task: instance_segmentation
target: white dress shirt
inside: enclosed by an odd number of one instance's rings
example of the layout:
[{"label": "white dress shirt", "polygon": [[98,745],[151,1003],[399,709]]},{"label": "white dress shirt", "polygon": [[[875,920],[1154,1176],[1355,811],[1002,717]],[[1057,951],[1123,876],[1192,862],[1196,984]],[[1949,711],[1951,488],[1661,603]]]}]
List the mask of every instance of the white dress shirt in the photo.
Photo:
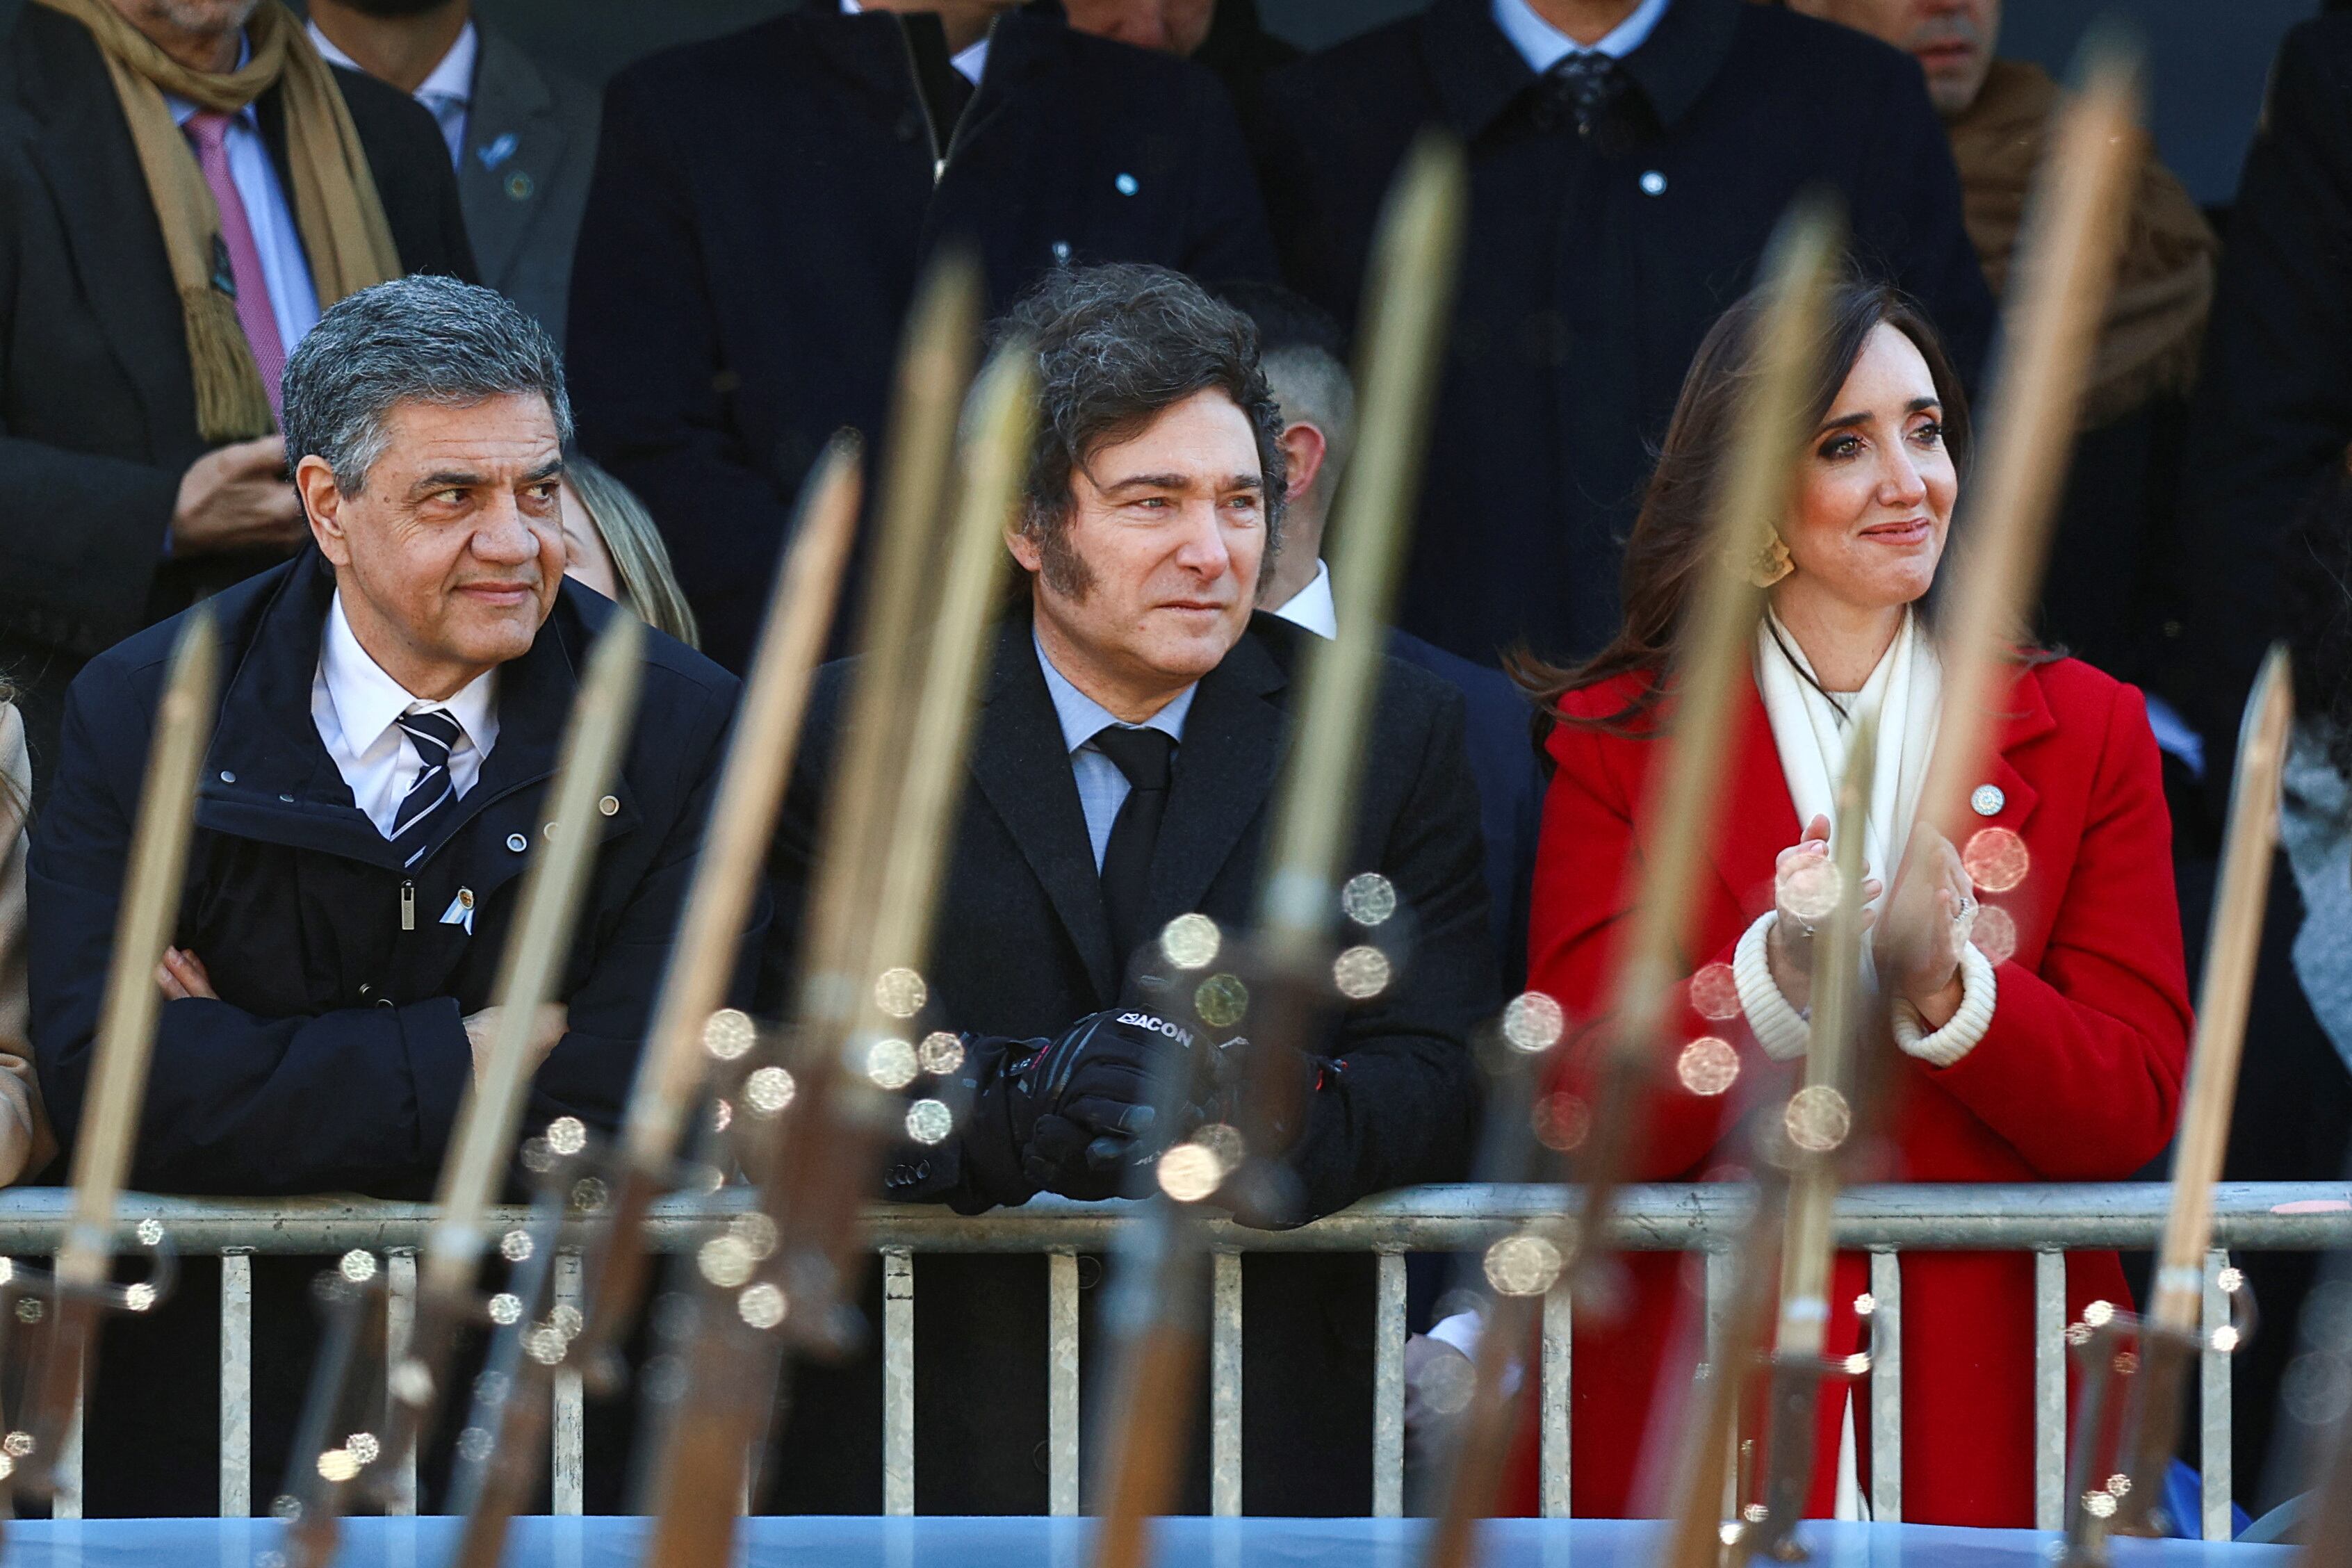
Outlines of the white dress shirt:
[{"label": "white dress shirt", "polygon": [[1158,729],[1181,743],[1183,726],[1198,685],[1189,686],[1141,725],[1128,725],[1075,686],[1055,668],[1033,631],[1033,641],[1066,741],[1096,866],[1100,870],[1117,816],[1131,787],[1123,771],[1092,742],[1095,735],[1109,727]]},{"label": "white dress shirt", "polygon": [[339,589],[331,605],[311,696],[312,720],[321,741],[361,809],[389,840],[400,806],[425,765],[415,745],[395,721],[410,711],[445,710],[459,725],[463,734],[449,754],[451,785],[461,797],[472,788],[498,736],[494,670],[482,674],[444,702],[420,700],[391,677],[362,646],[350,626]]},{"label": "white dress shirt", "polygon": [[1267,607],[1267,612],[1327,639],[1335,639],[1338,635],[1335,603],[1328,563],[1318,559],[1316,577],[1281,605]]},{"label": "white dress shirt", "polygon": [[1496,25],[1537,74],[1543,75],[1570,53],[1594,52],[1622,59],[1644,43],[1667,8],[1670,0],[1644,0],[1627,18],[1588,49],[1538,15],[1527,0],[1491,0],[1491,13]]},{"label": "white dress shirt", "polygon": [[[288,356],[320,315],[316,291],[291,205],[282,187],[251,104],[232,117],[224,142],[231,180],[243,205],[259,258],[281,344]],[[164,94],[167,108],[183,129],[200,106],[177,95]],[[249,60],[250,44],[240,35],[239,68]]]},{"label": "white dress shirt", "polygon": [[[984,32],[980,40],[964,49],[951,54],[950,62],[955,69],[977,88],[983,73],[989,47],[989,36]],[[840,0],[842,15],[860,15],[865,7],[856,0]]]},{"label": "white dress shirt", "polygon": [[[454,165],[461,159],[479,42],[475,25],[469,18],[446,53],[411,95],[432,113],[440,128]],[[305,26],[309,38],[330,65],[354,70],[364,69],[335,44],[311,21]]]}]

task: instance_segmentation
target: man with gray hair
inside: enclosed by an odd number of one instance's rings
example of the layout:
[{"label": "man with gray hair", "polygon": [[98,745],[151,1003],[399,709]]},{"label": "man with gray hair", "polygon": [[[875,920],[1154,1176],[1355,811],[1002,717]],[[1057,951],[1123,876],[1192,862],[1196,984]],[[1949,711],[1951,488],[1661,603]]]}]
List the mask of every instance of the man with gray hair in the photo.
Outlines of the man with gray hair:
[{"label": "man with gray hair", "polygon": [[[429,1196],[462,1092],[492,1034],[492,987],[584,656],[614,607],[567,578],[557,489],[571,416],[559,360],[544,330],[491,289],[418,276],[362,289],[330,310],[292,356],[285,378],[285,432],[314,550],[209,600],[224,637],[224,682],[177,927],[157,982],[167,996],[131,1182],[146,1192],[262,1195],[352,1191],[408,1199]],[[637,723],[604,812],[605,831],[562,997],[540,1020],[529,1131],[566,1113],[604,1126],[616,1120],[708,806],[736,693],[733,679],[679,643],[650,634]],[[69,689],[57,788],[30,852],[36,1054],[61,1137],[70,1143],[83,1100],[128,845],[174,620],[140,634],[91,661]],[[213,1363],[208,1289],[200,1281],[151,1321],[112,1331],[89,1416],[91,1511],[214,1511],[213,1405],[200,1396],[160,1412],[151,1392]],[[255,1451],[266,1464],[287,1452],[310,1342],[303,1260],[256,1260]]]}]

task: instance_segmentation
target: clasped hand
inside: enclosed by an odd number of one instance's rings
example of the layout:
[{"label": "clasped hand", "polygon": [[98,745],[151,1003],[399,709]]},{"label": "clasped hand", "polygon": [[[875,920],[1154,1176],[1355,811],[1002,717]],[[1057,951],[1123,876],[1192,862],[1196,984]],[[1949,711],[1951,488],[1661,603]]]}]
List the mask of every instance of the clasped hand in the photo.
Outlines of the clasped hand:
[{"label": "clasped hand", "polygon": [[1148,1188],[1147,1173],[1168,1144],[1189,1134],[1201,1121],[1184,1092],[1196,1065],[1181,1060],[1200,1047],[1190,1029],[1141,1009],[1111,1009],[1084,1017],[1038,1049],[1013,1071],[1007,1085],[1008,1121],[1024,1177],[1039,1188],[1086,1200],[1133,1194]]},{"label": "clasped hand", "polygon": [[[1907,1001],[1931,1031],[1950,1019],[1961,1002],[1960,959],[1976,907],[1969,880],[1956,850],[1942,834],[1924,823],[1917,825],[1881,921],[1876,909],[1865,910],[1863,929],[1872,933],[1878,971],[1894,994]],[[1836,901],[1837,883],[1829,856],[1830,821],[1818,815],[1808,824],[1797,844],[1780,852],[1776,861],[1776,913],[1766,948],[1773,981],[1790,1005],[1801,1011],[1809,1005],[1814,942]],[[1865,881],[1861,895],[1866,904],[1877,900],[1883,886],[1874,877]]]}]

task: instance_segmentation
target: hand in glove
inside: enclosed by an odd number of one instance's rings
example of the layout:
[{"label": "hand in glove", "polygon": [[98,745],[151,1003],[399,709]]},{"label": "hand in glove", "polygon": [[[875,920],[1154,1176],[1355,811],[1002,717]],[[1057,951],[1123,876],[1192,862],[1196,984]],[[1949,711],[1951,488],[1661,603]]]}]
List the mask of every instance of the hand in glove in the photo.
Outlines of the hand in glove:
[{"label": "hand in glove", "polygon": [[[1027,1179],[1045,1189],[1084,1200],[1131,1194],[1149,1184],[1140,1179],[1170,1141],[1191,1131],[1182,1110],[1185,1065],[1171,1058],[1194,1049],[1192,1035],[1181,1026],[1139,1009],[1113,1009],[1081,1018],[1029,1060],[1012,1087],[1013,1124],[1023,1139],[1023,1169]],[[1176,1091],[1173,1104],[1160,1103],[1171,1088]]]}]

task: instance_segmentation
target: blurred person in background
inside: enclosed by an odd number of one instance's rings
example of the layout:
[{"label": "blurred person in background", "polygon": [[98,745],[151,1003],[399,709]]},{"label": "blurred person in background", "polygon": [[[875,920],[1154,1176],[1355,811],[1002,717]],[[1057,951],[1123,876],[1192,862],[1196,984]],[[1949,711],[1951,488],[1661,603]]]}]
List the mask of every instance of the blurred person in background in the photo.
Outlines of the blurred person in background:
[{"label": "blurred person in background", "polygon": [[309,34],[329,63],[369,74],[412,96],[435,116],[455,169],[464,217],[481,281],[500,290],[531,314],[562,345],[573,249],[596,147],[597,94],[562,71],[531,58],[519,43],[478,15],[470,0],[309,0]]},{"label": "blurred person in background", "polygon": [[[1267,568],[1259,600],[1261,609],[1324,637],[1335,637],[1339,627],[1329,571],[1322,557],[1328,522],[1355,438],[1355,392],[1345,336],[1328,314],[1279,284],[1234,284],[1217,290],[1221,299],[1251,318],[1258,331],[1260,362],[1281,412],[1286,478],[1283,547]],[[1452,683],[1465,697],[1467,758],[1479,792],[1490,924],[1506,993],[1517,992],[1525,974],[1528,900],[1544,784],[1529,729],[1534,710],[1508,678],[1391,627],[1386,652]]]},{"label": "blurred person in background", "polygon": [[1263,26],[1256,0],[1062,0],[1071,26],[1105,37],[1188,58],[1216,74],[1231,94],[1246,124],[1251,115],[1259,86],[1267,72],[1301,58],[1298,47]]},{"label": "blurred person in background", "polygon": [[0,1186],[40,1177],[58,1152],[33,1064],[27,990],[26,858],[32,781],[22,717],[0,688]]},{"label": "blurred person in background", "polygon": [[567,575],[609,598],[626,605],[649,625],[693,648],[700,645],[693,612],[676,579],[656,525],[637,498],[602,467],[576,455],[567,461],[560,493],[562,528],[568,552]]},{"label": "blurred person in background", "polygon": [[277,428],[279,375],[287,356],[323,309],[354,289],[410,270],[472,276],[474,266],[446,153],[429,114],[380,82],[326,65],[280,0],[27,0],[0,39],[0,673],[14,682],[34,764],[37,796],[46,795],[67,685],[84,660],[146,625],[294,552],[308,538]]},{"label": "blurred person in background", "polygon": [[[2042,593],[2039,630],[2042,639],[2126,679],[2148,679],[2179,606],[2168,603],[2164,558],[2171,544],[2187,405],[2211,302],[2218,241],[2203,216],[2145,136],[2115,285],[2102,328]],[[1911,54],[1922,66],[1931,100],[1944,118],[1960,178],[1968,231],[1995,295],[2005,292],[2032,184],[2043,159],[2062,90],[2037,64],[1997,58],[2002,0],[1788,0],[1792,8],[1865,31]],[[2203,767],[2201,742],[2169,707],[2151,698],[2150,715],[2160,742],[2190,776]],[[2194,801],[2193,791],[2175,790],[2175,802]]]},{"label": "blurred person in background", "polygon": [[[1916,815],[1940,717],[1943,666],[1929,600],[1969,453],[1966,395],[1928,321],[1883,286],[1849,281],[1828,302],[1792,502],[1748,563],[1769,608],[1753,635],[1752,680],[1734,695],[1723,816],[1692,915],[1695,963],[1666,1005],[1658,1083],[1636,1135],[1633,1181],[1717,1180],[1759,1157],[1739,1112],[1782,1106],[1801,1080],[1817,908],[1805,908],[1786,872],[1827,855],[1834,790],[1860,719],[1877,718],[1874,782],[1862,832],[1877,984],[1892,1006],[1884,1181],[2002,1183],[2126,1180],[2158,1153],[2174,1130],[2190,1022],[2158,752],[2137,691],[2077,660],[2025,650],[1995,683],[1992,743],[1949,841]],[[1526,671],[1557,722],[1535,889],[1529,982],[1582,1019],[1603,1006],[1622,947],[1633,864],[1681,825],[1655,821],[1658,735],[1675,706],[1666,686],[1719,492],[1740,392],[1758,373],[1754,296],[1725,314],[1695,359],[1626,554],[1624,631],[1582,667]],[[1903,1510],[1906,1521],[2021,1528],[2033,1520],[2035,1266],[2027,1254],[1903,1254]],[[1631,1297],[1612,1320],[1577,1325],[1575,1511],[1614,1516],[1649,1507],[1638,1433],[1671,1434],[1686,1407],[1696,1343],[1677,1331],[1701,1304],[1681,1258],[1627,1257]],[[1863,1498],[1851,1404],[1823,1401],[1810,1515],[1855,1517]],[[1838,1257],[1825,1353],[1839,1358],[1867,1343],[1852,1305],[1868,1288],[1865,1258]],[[2068,1258],[2069,1321],[2093,1300],[2129,1300],[2115,1253]],[[1569,1043],[1556,1091],[1591,1100],[1598,1031]],[[1531,1449],[1519,1468],[1522,1507],[1535,1496]]]},{"label": "blurred person in background", "polygon": [[1466,147],[1471,187],[1462,275],[1431,445],[1430,472],[1397,619],[1406,630],[1482,664],[1521,641],[1549,658],[1588,658],[1617,632],[1621,551],[1691,354],[1713,321],[1748,285],[1769,235],[1801,190],[1824,188],[1841,200],[1857,258],[1925,303],[1949,333],[1964,375],[1973,371],[1991,328],[1991,301],[1962,223],[1959,189],[1944,134],[1912,61],[1875,40],[1748,0],[1434,0],[1427,8],[1267,77],[1255,132],[1287,280],[1344,323],[1354,321],[1381,204],[1398,160],[1425,125],[1449,129]]},{"label": "blurred person in background", "polygon": [[1076,32],[1053,14],[992,0],[830,0],[742,31],[663,53],[623,70],[607,89],[598,158],[575,263],[569,355],[585,450],[636,491],[658,521],[713,658],[739,671],[747,660],[804,473],[837,429],[851,426],[878,452],[902,316],[929,259],[956,247],[978,258],[994,311],[1053,268],[1111,260],[1153,262],[1209,278],[1272,277],[1272,245],[1233,108],[1214,77],[1188,62]]}]

